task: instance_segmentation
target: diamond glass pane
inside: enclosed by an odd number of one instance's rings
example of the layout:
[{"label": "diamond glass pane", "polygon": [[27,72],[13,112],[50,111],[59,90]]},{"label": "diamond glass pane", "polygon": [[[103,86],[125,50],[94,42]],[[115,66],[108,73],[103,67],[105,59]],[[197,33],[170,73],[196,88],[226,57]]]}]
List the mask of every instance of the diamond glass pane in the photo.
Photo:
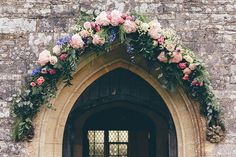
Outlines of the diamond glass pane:
[{"label": "diamond glass pane", "polygon": [[126,157],[127,153],[127,144],[119,144],[118,148],[119,150],[119,155],[123,155],[121,156],[125,155]]},{"label": "diamond glass pane", "polygon": [[109,131],[109,142],[118,142],[118,131]]},{"label": "diamond glass pane", "polygon": [[102,144],[96,144],[95,147],[95,154],[98,155],[103,155],[104,153],[104,145]]},{"label": "diamond glass pane", "polygon": [[111,144],[110,143],[109,148],[110,155],[118,155],[118,145],[116,144]]},{"label": "diamond glass pane", "polygon": [[89,155],[94,155],[94,145],[93,144],[89,144]]},{"label": "diamond glass pane", "polygon": [[104,131],[95,131],[95,143],[104,143]]},{"label": "diamond glass pane", "polygon": [[88,137],[89,143],[94,143],[95,135],[95,131],[88,131]]},{"label": "diamond glass pane", "polygon": [[128,131],[118,131],[119,136],[118,134],[119,142],[128,142]]}]

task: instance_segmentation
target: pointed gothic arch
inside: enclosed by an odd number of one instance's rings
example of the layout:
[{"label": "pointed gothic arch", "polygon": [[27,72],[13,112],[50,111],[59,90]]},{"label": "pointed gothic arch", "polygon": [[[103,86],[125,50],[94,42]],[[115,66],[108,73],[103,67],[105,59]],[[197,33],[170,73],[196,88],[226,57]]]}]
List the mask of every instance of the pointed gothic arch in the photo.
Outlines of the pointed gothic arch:
[{"label": "pointed gothic arch", "polygon": [[155,79],[154,75],[147,67],[143,58],[138,58],[139,61],[135,64],[130,63],[129,58],[122,45],[118,44],[119,45],[113,45],[112,50],[108,53],[104,53],[98,56],[92,53],[87,56],[83,56],[84,58],[78,66],[77,71],[74,73],[72,83],[73,84],[70,88],[64,87],[63,82],[59,82],[57,97],[50,102],[56,107],[56,111],[49,110],[45,108],[42,108],[34,122],[35,126],[36,126],[35,137],[31,143],[28,143],[28,149],[29,156],[40,157],[62,157],[62,145],[65,125],[69,114],[76,101],[86,88],[103,75],[115,69],[120,68],[128,70],[142,78],[152,86],[158,93],[161,96],[170,112],[173,119],[176,130],[178,155],[180,157],[201,157],[206,155],[205,147],[206,141],[204,129],[205,120],[200,117],[199,108],[197,103],[190,100],[181,88],[179,88],[174,92],[169,92],[161,87],[160,83]]}]

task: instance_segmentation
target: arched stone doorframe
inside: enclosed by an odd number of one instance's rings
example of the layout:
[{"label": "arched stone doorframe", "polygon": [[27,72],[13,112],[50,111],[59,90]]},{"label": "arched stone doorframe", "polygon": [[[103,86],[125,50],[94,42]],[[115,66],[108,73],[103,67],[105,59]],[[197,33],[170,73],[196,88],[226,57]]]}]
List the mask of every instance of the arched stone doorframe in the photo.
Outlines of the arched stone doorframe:
[{"label": "arched stone doorframe", "polygon": [[143,58],[137,58],[137,64],[130,63],[129,58],[122,45],[117,45],[113,45],[112,50],[108,53],[104,53],[98,56],[95,54],[84,55],[83,58],[78,66],[77,71],[73,74],[72,86],[68,87],[64,87],[63,81],[59,82],[57,96],[50,102],[56,107],[56,111],[51,110],[44,108],[41,110],[34,122],[36,127],[34,139],[29,143],[27,145],[28,156],[33,157],[62,157],[62,147],[65,124],[68,116],[73,106],[78,98],[82,93],[90,84],[103,75],[117,68],[124,68],[134,73],[142,78],[146,81],[157,91],[164,101],[170,112],[176,128],[178,151],[178,157],[202,157],[206,156],[206,152],[205,145],[208,148],[214,146],[211,144],[207,144],[205,138],[205,123],[204,119],[200,117],[198,105],[189,99],[181,88],[179,88],[174,92],[169,92],[161,87],[160,83],[155,78],[153,73],[148,70]]}]

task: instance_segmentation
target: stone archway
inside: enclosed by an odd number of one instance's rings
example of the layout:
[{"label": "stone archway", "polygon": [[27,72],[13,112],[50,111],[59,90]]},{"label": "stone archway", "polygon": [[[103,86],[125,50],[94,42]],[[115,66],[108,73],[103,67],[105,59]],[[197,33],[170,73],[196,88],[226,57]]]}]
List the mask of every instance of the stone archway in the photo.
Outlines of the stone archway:
[{"label": "stone archway", "polygon": [[58,92],[57,97],[50,102],[58,109],[54,111],[46,109],[42,109],[35,121],[36,131],[36,135],[32,142],[28,146],[29,156],[40,157],[62,157],[62,147],[64,130],[67,118],[76,100],[89,85],[97,79],[108,72],[117,68],[124,68],[136,74],[146,81],[157,91],[164,101],[168,108],[175,124],[177,136],[178,154],[179,157],[199,157],[205,156],[205,135],[203,121],[200,116],[199,113],[198,105],[188,99],[188,98],[182,89],[178,88],[175,92],[171,93],[162,88],[160,84],[156,80],[153,73],[148,70],[144,63],[144,59],[138,58],[137,64],[131,64],[128,56],[125,52],[125,49],[120,45],[113,45],[112,50],[108,53],[104,53],[99,56],[95,54],[84,55],[82,61],[78,66],[78,68],[73,77],[72,83],[72,87],[64,87],[63,82],[59,83]]}]

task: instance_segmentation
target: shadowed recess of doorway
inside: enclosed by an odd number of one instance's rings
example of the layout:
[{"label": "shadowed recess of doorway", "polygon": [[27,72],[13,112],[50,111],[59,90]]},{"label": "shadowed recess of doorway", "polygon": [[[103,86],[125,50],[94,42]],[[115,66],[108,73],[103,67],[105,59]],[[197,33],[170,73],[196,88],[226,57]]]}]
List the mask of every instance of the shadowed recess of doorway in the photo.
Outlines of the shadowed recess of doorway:
[{"label": "shadowed recess of doorway", "polygon": [[[114,143],[109,143],[109,133],[114,130],[119,131],[126,130],[128,135],[127,152],[126,156],[133,157],[150,157],[177,157],[177,144],[176,133],[172,118],[169,111],[159,94],[143,79],[131,72],[127,70],[119,68],[112,71],[104,75],[92,83],[83,93],[78,99],[70,113],[69,117],[67,121],[64,135],[63,148],[63,156],[68,157],[111,156],[123,156],[116,153],[112,154],[111,150]],[[96,131],[102,131],[103,142],[98,143],[89,141],[88,136],[89,132],[93,131],[96,139]],[[136,143],[145,143],[146,140],[146,145],[142,147]],[[117,148],[119,151],[119,141],[116,141]],[[146,155],[142,154],[141,150],[144,154],[146,149]],[[96,148],[100,146],[100,151]],[[96,153],[95,148],[98,150]]]}]

